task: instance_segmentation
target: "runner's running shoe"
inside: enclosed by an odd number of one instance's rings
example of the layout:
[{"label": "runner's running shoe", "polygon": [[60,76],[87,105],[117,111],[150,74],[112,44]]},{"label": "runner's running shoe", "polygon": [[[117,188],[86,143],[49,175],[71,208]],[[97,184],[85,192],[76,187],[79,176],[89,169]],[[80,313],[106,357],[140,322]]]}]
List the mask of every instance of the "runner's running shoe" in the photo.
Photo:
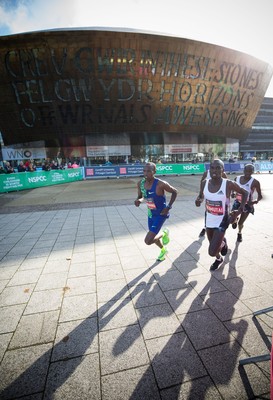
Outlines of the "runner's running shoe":
[{"label": "runner's running shoe", "polygon": [[157,261],[161,261],[165,260],[165,257],[168,251],[167,250],[165,247],[162,247],[161,251],[157,259]]},{"label": "runner's running shoe", "polygon": [[236,219],[236,222],[235,220],[233,224],[232,222],[232,228],[235,229],[237,228],[237,223],[238,219]]},{"label": "runner's running shoe", "polygon": [[207,229],[203,228],[200,233],[199,236],[199,237],[203,237],[205,235],[206,231],[206,230]]},{"label": "runner's running shoe", "polygon": [[221,257],[218,261],[217,257],[216,259],[212,265],[211,264],[210,270],[213,271],[217,269],[222,263],[223,262],[223,258]]}]

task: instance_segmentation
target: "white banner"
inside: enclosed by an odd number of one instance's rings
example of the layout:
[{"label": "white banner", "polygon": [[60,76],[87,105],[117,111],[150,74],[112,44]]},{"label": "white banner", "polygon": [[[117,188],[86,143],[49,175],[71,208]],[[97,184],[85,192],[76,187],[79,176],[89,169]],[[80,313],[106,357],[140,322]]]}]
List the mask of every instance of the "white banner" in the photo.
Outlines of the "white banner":
[{"label": "white banner", "polygon": [[23,147],[21,148],[5,147],[6,146],[2,147],[2,154],[3,160],[7,161],[14,160],[38,159],[42,159],[46,158],[46,149],[44,148],[39,148]]},{"label": "white banner", "polygon": [[88,146],[87,145],[86,150],[87,157],[96,157],[100,156],[105,157],[108,155],[108,147],[106,146]]},{"label": "white banner", "polygon": [[164,151],[165,155],[172,154],[194,153],[196,153],[198,152],[198,148],[197,144],[166,144],[168,145],[164,145]]},{"label": "white banner", "polygon": [[122,156],[131,155],[131,149],[130,145],[120,145],[116,146],[88,146],[86,147],[87,157],[91,157],[102,156],[106,157],[107,156]]}]

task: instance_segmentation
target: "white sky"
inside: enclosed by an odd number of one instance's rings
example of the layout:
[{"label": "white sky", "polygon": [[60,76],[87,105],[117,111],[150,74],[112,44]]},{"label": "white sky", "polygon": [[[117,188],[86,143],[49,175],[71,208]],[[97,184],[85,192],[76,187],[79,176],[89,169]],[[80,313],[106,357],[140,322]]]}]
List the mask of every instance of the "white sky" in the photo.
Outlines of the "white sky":
[{"label": "white sky", "polygon": [[[267,62],[273,66],[273,0],[230,0],[226,1],[220,0],[0,0],[0,36],[17,33],[57,28],[103,27],[120,28],[125,28],[158,32],[215,44],[244,52]],[[273,78],[266,93],[266,97],[273,97]]]}]

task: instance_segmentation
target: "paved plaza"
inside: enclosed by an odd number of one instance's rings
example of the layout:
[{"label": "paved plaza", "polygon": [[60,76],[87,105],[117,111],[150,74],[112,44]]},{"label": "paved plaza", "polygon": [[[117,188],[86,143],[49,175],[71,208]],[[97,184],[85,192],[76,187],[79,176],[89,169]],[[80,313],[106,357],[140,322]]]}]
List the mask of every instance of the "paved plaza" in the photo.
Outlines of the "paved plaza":
[{"label": "paved plaza", "polygon": [[254,318],[253,311],[273,306],[273,174],[254,175],[261,182],[264,198],[256,207],[254,216],[250,215],[245,224],[242,243],[236,242],[237,232],[230,227],[226,233],[229,249],[222,267],[213,272],[208,271],[213,260],[208,254],[208,240],[198,237],[204,223],[204,207],[196,208],[194,202],[199,186],[200,176],[164,177],[180,191],[166,225],[170,230],[171,239],[166,260],[157,263],[158,247],[145,245],[144,240],[147,229],[147,211],[144,205],[137,209],[133,204],[136,194],[136,179],[84,181],[21,192],[0,194],[0,398],[38,400],[46,399],[113,400],[239,399],[270,399],[270,361],[239,367],[239,359],[268,353],[273,329],[273,311]]}]

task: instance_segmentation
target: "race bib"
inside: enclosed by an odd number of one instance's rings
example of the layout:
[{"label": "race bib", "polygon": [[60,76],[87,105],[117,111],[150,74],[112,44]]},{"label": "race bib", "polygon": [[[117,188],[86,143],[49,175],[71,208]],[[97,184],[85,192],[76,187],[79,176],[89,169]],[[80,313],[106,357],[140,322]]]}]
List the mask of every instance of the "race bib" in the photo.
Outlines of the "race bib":
[{"label": "race bib", "polygon": [[207,212],[213,215],[215,215],[220,216],[224,214],[223,206],[221,201],[218,201],[206,200],[206,208]]},{"label": "race bib", "polygon": [[147,198],[146,201],[147,207],[151,210],[155,210],[156,208],[156,206],[152,198]]}]

